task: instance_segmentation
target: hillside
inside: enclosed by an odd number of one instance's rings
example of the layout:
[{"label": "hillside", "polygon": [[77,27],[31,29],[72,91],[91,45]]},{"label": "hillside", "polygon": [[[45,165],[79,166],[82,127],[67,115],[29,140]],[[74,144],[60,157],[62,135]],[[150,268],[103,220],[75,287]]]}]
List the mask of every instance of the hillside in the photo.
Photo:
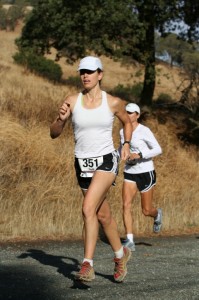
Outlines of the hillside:
[{"label": "hillside", "polygon": [[[14,64],[12,58],[16,50],[14,40],[20,33],[20,27],[14,32],[0,31],[1,46],[0,51],[0,88],[1,124],[0,129],[1,135],[1,169],[0,240],[18,238],[22,239],[53,238],[80,238],[82,229],[81,205],[82,196],[76,182],[73,165],[73,149],[74,143],[70,124],[67,125],[63,134],[59,139],[51,140],[49,136],[49,125],[56,115],[57,109],[62,101],[66,94],[73,93],[75,89],[63,84],[55,85],[46,80],[32,74],[27,70]],[[145,124],[151,128],[163,149],[163,155],[154,159],[157,173],[157,184],[154,199],[157,206],[162,207],[164,214],[164,225],[161,235],[182,234],[199,231],[199,214],[198,203],[199,189],[198,185],[199,173],[198,152],[194,147],[186,146],[177,138],[177,134],[182,130],[183,119],[186,115],[180,115],[178,111],[164,111],[157,109],[145,116]],[[143,72],[143,66],[138,65],[128,66],[121,66],[119,62],[115,62],[107,58],[101,57],[105,67],[103,82],[104,88],[111,89],[119,84],[133,84],[142,80]],[[166,64],[157,64],[157,84],[155,92],[156,97],[161,93],[171,94],[173,99],[178,100],[180,96],[179,86],[182,78],[179,69],[175,68],[171,69]],[[122,236],[124,231],[122,222],[121,209],[122,163],[117,181],[117,186],[111,190],[108,196]],[[135,235],[152,235],[152,221],[142,215],[140,205],[140,199],[138,195],[133,206],[133,210],[135,218]],[[69,66],[62,58],[60,62],[63,69],[65,79],[77,75],[76,69],[77,65]],[[118,130],[120,126],[116,121],[114,131],[115,146],[118,146]]]}]

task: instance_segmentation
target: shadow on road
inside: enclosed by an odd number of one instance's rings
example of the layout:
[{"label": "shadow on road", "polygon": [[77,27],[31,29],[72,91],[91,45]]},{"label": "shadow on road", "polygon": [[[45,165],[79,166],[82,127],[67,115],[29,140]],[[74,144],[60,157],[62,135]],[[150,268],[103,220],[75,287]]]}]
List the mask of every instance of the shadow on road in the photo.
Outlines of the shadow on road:
[{"label": "shadow on road", "polygon": [[[52,299],[56,300],[56,294],[49,284],[48,280],[49,279],[41,275],[30,267],[28,266],[2,266],[0,272],[0,278],[1,276],[0,285],[0,300],[6,300],[10,299],[15,300],[47,300]],[[52,298],[49,298],[49,294],[50,294]]]},{"label": "shadow on road", "polygon": [[[33,249],[28,249],[27,252],[23,253],[17,257],[20,259],[25,259],[29,257],[39,262],[43,265],[46,265],[51,266],[56,268],[58,273],[62,274],[65,277],[69,279],[73,282],[72,289],[87,289],[91,288],[87,283],[75,280],[75,272],[77,272],[79,268],[79,262],[78,260],[71,257],[63,256],[57,256],[45,253],[43,250]],[[95,274],[115,283],[112,273],[111,275],[107,275],[97,272],[95,272]],[[67,259],[71,261],[73,263],[67,263],[62,259]]]},{"label": "shadow on road", "polygon": [[144,242],[139,242],[135,243],[136,247],[138,245],[142,245],[151,247],[152,245],[152,244]]},{"label": "shadow on road", "polygon": [[[43,250],[33,249],[28,249],[26,253],[23,253],[17,257],[20,259],[24,259],[30,257],[36,260],[42,264],[44,265],[48,265],[56,268],[58,273],[59,273],[72,280],[74,279],[74,275],[72,274],[71,273],[78,270],[77,269],[79,264],[78,260],[70,257],[61,256],[57,256],[45,253]],[[72,264],[64,262],[62,259],[67,259],[73,262],[72,263]]]},{"label": "shadow on road", "polygon": [[[22,253],[18,258],[20,259],[24,259],[28,257],[30,257],[36,260],[42,264],[43,265],[48,265],[56,268],[58,273],[62,274],[65,277],[69,279],[74,283],[71,287],[73,289],[87,289],[91,287],[87,285],[82,282],[75,280],[75,278],[74,273],[78,271],[79,262],[78,260],[71,257],[62,256],[58,256],[45,253],[43,250],[33,249],[28,249],[26,253]],[[63,261],[63,259],[67,259],[71,261],[73,262],[71,263],[67,263]]]},{"label": "shadow on road", "polygon": [[[70,287],[73,289],[87,289],[91,288],[89,284],[79,281],[75,280],[75,274],[78,270],[79,265],[79,261],[78,260],[71,257],[63,256],[57,256],[45,253],[43,250],[33,249],[28,249],[27,252],[23,253],[17,257],[20,259],[25,259],[29,257],[39,262],[43,265],[46,265],[54,267],[58,270],[56,271],[72,281],[73,283],[74,284]],[[96,275],[100,276],[112,282],[115,282],[113,278],[113,275],[107,275],[96,272]],[[62,259],[67,259],[71,261],[73,263],[67,263]]]}]

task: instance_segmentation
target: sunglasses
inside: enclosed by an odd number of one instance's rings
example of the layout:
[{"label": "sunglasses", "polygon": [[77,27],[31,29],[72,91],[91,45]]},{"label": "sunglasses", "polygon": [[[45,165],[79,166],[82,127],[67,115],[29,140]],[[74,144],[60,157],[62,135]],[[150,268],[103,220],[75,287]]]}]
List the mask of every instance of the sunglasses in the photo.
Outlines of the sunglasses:
[{"label": "sunglasses", "polygon": [[136,112],[131,112],[127,111],[127,114],[132,114]]},{"label": "sunglasses", "polygon": [[88,74],[88,75],[92,74],[96,72],[96,70],[92,71],[94,70],[81,69],[80,71],[80,75],[83,75]]}]

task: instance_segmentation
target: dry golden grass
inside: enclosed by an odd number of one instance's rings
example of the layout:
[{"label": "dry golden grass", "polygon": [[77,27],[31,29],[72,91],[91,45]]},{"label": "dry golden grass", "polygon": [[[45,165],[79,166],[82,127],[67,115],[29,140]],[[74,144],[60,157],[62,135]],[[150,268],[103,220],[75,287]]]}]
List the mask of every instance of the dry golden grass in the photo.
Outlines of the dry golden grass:
[{"label": "dry golden grass", "polygon": [[[15,51],[14,40],[19,32],[12,33],[0,32],[2,46],[0,50],[0,104],[1,108],[0,131],[0,175],[1,184],[0,203],[0,240],[16,239],[59,238],[81,238],[82,222],[81,209],[82,197],[81,192],[77,184],[73,164],[73,156],[74,144],[71,125],[67,124],[62,136],[56,140],[52,140],[49,135],[49,126],[56,114],[58,106],[66,94],[75,92],[64,85],[55,85],[28,72],[22,68],[13,64],[12,57]],[[195,232],[199,229],[198,189],[199,173],[197,153],[194,149],[184,147],[178,140],[175,134],[176,126],[169,120],[165,125],[159,124],[156,118],[152,115],[147,118],[146,123],[153,131],[163,148],[163,155],[155,159],[157,175],[157,185],[155,190],[154,201],[156,205],[163,208],[164,216],[164,225],[161,235]],[[102,58],[105,68],[104,82],[110,89],[119,84],[132,84],[135,79],[134,75],[140,66],[127,68],[106,58]],[[117,186],[111,188],[108,197],[121,234],[124,233],[121,210],[122,168],[122,162],[117,180]],[[139,195],[137,195],[133,207],[136,236],[152,235],[152,219],[142,216]],[[175,96],[179,75],[176,71],[172,76],[170,82],[165,76],[161,77],[161,87],[157,85],[157,92],[167,92],[166,87]],[[76,65],[72,67],[62,61],[65,77],[76,75]],[[114,131],[115,146],[118,146],[118,132],[120,124],[116,121]],[[160,72],[172,72],[169,68]],[[158,66],[158,68],[166,68],[166,66]]]},{"label": "dry golden grass", "polygon": [[[66,231],[69,238],[72,235],[77,236],[79,231],[81,231],[81,195],[79,190],[76,185],[76,180],[74,175],[72,151],[73,151],[73,140],[71,135],[65,144],[63,139],[52,141],[49,136],[49,129],[40,123],[27,128],[19,124],[18,120],[12,120],[6,115],[1,118],[0,134],[1,138],[1,196],[0,209],[1,213],[0,232],[3,237],[28,237],[35,238],[47,236],[52,238],[57,236],[66,235]],[[71,158],[67,153],[71,153]]]}]

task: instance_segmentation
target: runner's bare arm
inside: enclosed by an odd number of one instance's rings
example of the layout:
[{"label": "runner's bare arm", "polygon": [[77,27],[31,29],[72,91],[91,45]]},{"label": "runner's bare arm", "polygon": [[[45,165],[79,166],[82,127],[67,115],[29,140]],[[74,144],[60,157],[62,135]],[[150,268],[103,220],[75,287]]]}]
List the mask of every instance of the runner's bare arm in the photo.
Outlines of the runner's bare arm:
[{"label": "runner's bare arm", "polygon": [[[125,108],[125,102],[120,99],[121,98],[114,97],[109,95],[108,97],[108,101],[111,109],[113,112],[122,123],[123,124],[124,136],[124,141],[129,141],[131,140],[132,132],[132,126],[128,115]],[[129,144],[127,143],[125,143],[122,148],[121,154],[121,158],[124,160],[128,159],[130,154]]]},{"label": "runner's bare arm", "polygon": [[61,134],[66,123],[66,120],[70,117],[72,109],[73,109],[74,105],[74,97],[67,97],[59,109],[57,118],[54,121],[50,126],[50,135],[52,139],[56,138]]}]

